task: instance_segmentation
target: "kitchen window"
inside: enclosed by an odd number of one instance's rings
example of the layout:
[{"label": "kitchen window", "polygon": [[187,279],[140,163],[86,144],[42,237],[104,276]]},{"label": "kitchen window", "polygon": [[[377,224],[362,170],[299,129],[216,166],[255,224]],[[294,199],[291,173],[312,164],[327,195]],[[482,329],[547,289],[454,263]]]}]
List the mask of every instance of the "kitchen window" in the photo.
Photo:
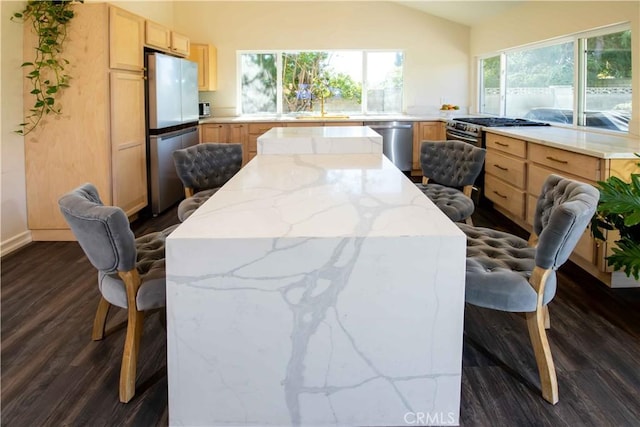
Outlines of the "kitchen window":
[{"label": "kitchen window", "polygon": [[240,114],[285,114],[300,115],[333,114],[386,114],[402,112],[403,67],[404,55],[399,51],[296,51],[238,52]]},{"label": "kitchen window", "polygon": [[615,26],[525,48],[514,49],[480,59],[480,75],[479,111],[483,113],[531,119],[563,124],[627,132],[631,111],[631,31],[628,26]]}]

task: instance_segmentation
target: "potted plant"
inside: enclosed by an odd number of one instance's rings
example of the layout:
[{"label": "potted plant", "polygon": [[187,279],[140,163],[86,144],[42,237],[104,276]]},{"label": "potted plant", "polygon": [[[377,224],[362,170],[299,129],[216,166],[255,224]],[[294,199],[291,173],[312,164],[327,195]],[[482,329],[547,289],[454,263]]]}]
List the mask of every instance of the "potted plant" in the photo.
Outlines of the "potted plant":
[{"label": "potted plant", "polygon": [[615,245],[612,249],[612,254],[607,257],[607,263],[617,271],[622,271],[629,277],[633,276],[637,282],[640,278],[640,173],[631,173],[629,183],[613,175],[606,180],[597,182],[600,192],[599,203],[591,225],[592,234],[598,239],[605,240],[602,229],[618,231],[620,236],[614,241]]},{"label": "potted plant", "polygon": [[69,24],[75,15],[72,5],[76,3],[83,3],[85,0],[28,0],[23,11],[12,14],[10,20],[30,24],[38,39],[33,61],[23,63],[22,67],[28,70],[25,76],[30,83],[32,88],[29,93],[35,98],[33,107],[29,109],[24,122],[19,124],[18,134],[25,135],[32,131],[40,122],[44,115],[52,114],[60,114],[62,108],[58,105],[56,96],[60,91],[69,86],[69,81],[71,77],[67,72],[66,67],[70,62],[62,57],[64,43],[66,38]]}]

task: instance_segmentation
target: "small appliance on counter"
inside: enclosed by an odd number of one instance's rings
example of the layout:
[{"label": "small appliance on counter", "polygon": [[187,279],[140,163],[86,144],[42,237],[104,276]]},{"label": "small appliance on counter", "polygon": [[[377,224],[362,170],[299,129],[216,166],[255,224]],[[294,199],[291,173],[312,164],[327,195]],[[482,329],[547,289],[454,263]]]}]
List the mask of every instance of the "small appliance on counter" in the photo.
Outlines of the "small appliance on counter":
[{"label": "small appliance on counter", "polygon": [[200,101],[199,104],[199,118],[206,118],[211,116],[210,102],[206,102]]}]

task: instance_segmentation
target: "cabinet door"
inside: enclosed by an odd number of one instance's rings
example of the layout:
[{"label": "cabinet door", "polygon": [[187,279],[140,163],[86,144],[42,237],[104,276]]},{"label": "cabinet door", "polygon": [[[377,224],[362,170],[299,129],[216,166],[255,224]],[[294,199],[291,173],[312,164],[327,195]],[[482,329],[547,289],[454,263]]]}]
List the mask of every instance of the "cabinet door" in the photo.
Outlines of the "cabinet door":
[{"label": "cabinet door", "polygon": [[200,126],[200,143],[208,143],[212,142],[217,143],[227,143],[227,138],[226,134],[228,129],[222,124],[204,124]]},{"label": "cabinet door", "polygon": [[118,69],[139,71],[143,69],[144,64],[143,59],[144,19],[138,16],[123,10],[116,7],[110,6],[109,32],[110,42],[109,50],[110,58],[110,68]]},{"label": "cabinet door", "polygon": [[276,122],[264,122],[260,123],[249,123],[248,125],[247,158],[247,162],[254,158],[257,154],[257,138],[265,133],[274,127],[284,127],[286,123]]},{"label": "cabinet door", "polygon": [[196,43],[190,45],[190,54],[189,59],[197,63],[198,65],[198,91],[212,91],[217,90],[217,51],[214,46],[205,44],[194,44]]},{"label": "cabinet door", "polygon": [[190,39],[184,35],[171,31],[170,42],[170,47],[171,51],[178,55],[183,56],[188,56],[190,51]]},{"label": "cabinet door", "polygon": [[147,205],[147,177],[144,109],[144,80],[142,74],[118,71],[112,71],[110,80],[111,116],[112,175],[112,186],[113,204],[122,208],[127,215],[132,215]]},{"label": "cabinet door", "polygon": [[248,162],[248,125],[245,123],[235,123],[233,124],[226,124],[225,127],[227,127],[227,143],[241,143],[243,151],[243,165]]},{"label": "cabinet door", "polygon": [[435,121],[433,122],[418,122],[414,123],[413,153],[412,158],[412,169],[415,171],[420,171],[419,173],[421,176],[420,153],[421,143],[426,140],[438,141],[446,139],[445,133],[444,122]]},{"label": "cabinet door", "polygon": [[170,50],[170,30],[163,26],[154,22],[147,20],[145,23],[145,45],[153,47],[166,51]]}]

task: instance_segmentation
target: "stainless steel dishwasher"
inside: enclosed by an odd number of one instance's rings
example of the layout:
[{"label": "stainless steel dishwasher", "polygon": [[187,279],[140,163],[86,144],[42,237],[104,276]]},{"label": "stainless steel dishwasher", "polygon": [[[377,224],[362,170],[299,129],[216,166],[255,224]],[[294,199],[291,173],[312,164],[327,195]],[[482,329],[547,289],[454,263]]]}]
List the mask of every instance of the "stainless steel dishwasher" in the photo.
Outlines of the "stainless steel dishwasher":
[{"label": "stainless steel dishwasher", "polygon": [[375,122],[364,122],[364,125],[369,127],[378,133],[383,137],[383,154],[388,158],[402,171],[411,171],[412,163],[413,127],[412,122],[392,121],[379,121]]}]

